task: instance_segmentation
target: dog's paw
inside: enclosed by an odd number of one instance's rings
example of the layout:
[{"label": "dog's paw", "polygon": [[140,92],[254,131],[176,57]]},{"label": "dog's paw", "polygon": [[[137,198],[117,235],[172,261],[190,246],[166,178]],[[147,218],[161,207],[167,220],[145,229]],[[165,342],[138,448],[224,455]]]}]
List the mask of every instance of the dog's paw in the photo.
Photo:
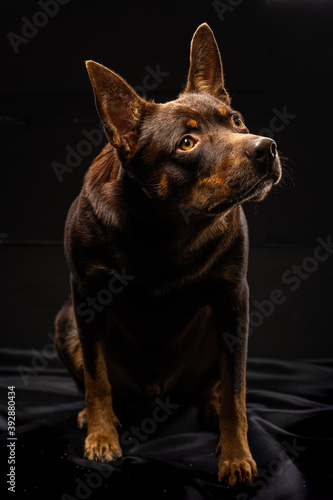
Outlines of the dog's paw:
[{"label": "dog's paw", "polygon": [[238,483],[253,482],[253,475],[258,475],[257,468],[256,464],[252,458],[253,457],[249,457],[230,459],[224,459],[221,455],[219,463],[218,478],[220,482],[226,482],[230,486],[234,486]]},{"label": "dog's paw", "polygon": [[103,463],[110,462],[119,458],[122,456],[122,451],[119,442],[118,437],[112,434],[104,434],[96,432],[87,436],[85,443],[84,454],[85,458]]},{"label": "dog's paw", "polygon": [[89,409],[85,408],[79,412],[77,418],[77,425],[79,429],[83,429],[87,427],[89,421],[88,410]]}]

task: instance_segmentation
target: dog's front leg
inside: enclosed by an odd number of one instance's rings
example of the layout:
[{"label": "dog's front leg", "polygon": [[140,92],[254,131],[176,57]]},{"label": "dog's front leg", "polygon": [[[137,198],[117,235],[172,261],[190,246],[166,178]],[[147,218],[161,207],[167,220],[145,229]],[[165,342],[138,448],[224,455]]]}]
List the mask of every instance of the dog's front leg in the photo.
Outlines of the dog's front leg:
[{"label": "dog's front leg", "polygon": [[243,282],[230,290],[227,295],[227,300],[223,301],[223,307],[220,306],[216,312],[218,333],[219,359],[221,382],[220,429],[220,440],[218,446],[220,453],[218,477],[220,481],[227,481],[230,486],[234,486],[237,481],[244,482],[248,480],[252,481],[253,474],[257,474],[257,468],[250,451],[247,438],[246,393],[246,368],[248,325],[248,308],[249,296],[247,283]]},{"label": "dog's front leg", "polygon": [[78,286],[72,282],[72,290],[74,309],[79,333],[84,365],[85,391],[85,398],[87,407],[88,425],[88,430],[85,442],[84,454],[86,458],[97,461],[108,462],[116,459],[122,455],[118,434],[116,428],[118,421],[113,410],[111,390],[111,385],[108,376],[107,366],[105,356],[105,351],[103,339],[106,333],[106,315],[105,311],[96,311],[89,323],[85,319],[80,313],[80,304],[84,303],[84,297],[80,294]]}]

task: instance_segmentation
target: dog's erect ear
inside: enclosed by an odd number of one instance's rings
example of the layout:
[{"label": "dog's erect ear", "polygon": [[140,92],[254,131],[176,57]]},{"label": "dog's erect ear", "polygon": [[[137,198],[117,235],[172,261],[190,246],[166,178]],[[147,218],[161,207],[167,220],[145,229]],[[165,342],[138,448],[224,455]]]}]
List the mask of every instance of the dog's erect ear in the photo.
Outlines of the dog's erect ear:
[{"label": "dog's erect ear", "polygon": [[219,50],[213,33],[208,25],[205,23],[198,27],[192,38],[190,54],[190,65],[185,92],[205,92],[215,96],[229,104],[230,100],[227,92],[224,87],[224,81],[222,64]]},{"label": "dog's erect ear", "polygon": [[111,144],[122,151],[129,159],[134,153],[137,145],[139,132],[138,129],[143,112],[147,104],[147,102],[139,97],[131,87],[117,74],[103,66],[93,61],[87,61],[86,66],[93,87],[97,111],[104,125],[106,134]]}]

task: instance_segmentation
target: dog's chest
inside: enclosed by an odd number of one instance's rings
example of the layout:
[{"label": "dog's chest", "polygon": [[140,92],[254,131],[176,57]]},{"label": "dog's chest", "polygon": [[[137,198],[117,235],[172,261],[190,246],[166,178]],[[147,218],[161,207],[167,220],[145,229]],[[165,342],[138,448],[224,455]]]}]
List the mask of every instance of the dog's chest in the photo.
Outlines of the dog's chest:
[{"label": "dog's chest", "polygon": [[[148,398],[154,398],[176,386],[181,379],[187,378],[189,383],[200,377],[199,373],[207,371],[214,363],[216,349],[215,340],[212,324],[212,312],[210,306],[199,299],[191,301],[164,301],[139,307],[127,303],[117,308],[117,312],[110,317],[108,337],[108,348],[110,359],[110,366],[114,386],[117,375],[122,379],[122,388],[125,384],[136,392],[143,392]],[[111,360],[115,360],[116,371]]]}]

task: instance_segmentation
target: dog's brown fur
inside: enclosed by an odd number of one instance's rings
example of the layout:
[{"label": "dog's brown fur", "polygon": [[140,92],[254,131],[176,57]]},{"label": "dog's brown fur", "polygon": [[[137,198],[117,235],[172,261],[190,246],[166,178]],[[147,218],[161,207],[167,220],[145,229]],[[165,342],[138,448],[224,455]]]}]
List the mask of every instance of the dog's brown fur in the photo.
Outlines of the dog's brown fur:
[{"label": "dog's brown fur", "polygon": [[[282,175],[275,141],[249,134],[240,115],[231,108],[230,99],[225,89],[219,51],[211,29],[203,23],[192,39],[190,67],[186,88],[176,100],[162,104],[147,101],[139,97],[129,85],[115,73],[92,61],[86,63],[94,91],[96,105],[109,142],[87,171],[82,190],[70,209],[66,223],[65,242],[66,255],[71,274],[72,295],[58,314],[56,320],[56,344],[59,354],[85,396],[87,408],[79,413],[78,426],[89,425],[85,445],[85,457],[99,461],[110,461],[122,455],[116,426],[118,421],[113,408],[113,397],[138,404],[171,395],[200,400],[207,423],[220,428],[218,477],[230,485],[252,479],[256,466],[248,446],[245,392],[248,310],[247,260],[248,250],[247,226],[241,203],[249,199],[261,200]],[[226,332],[238,340],[232,349],[224,342]]]}]

